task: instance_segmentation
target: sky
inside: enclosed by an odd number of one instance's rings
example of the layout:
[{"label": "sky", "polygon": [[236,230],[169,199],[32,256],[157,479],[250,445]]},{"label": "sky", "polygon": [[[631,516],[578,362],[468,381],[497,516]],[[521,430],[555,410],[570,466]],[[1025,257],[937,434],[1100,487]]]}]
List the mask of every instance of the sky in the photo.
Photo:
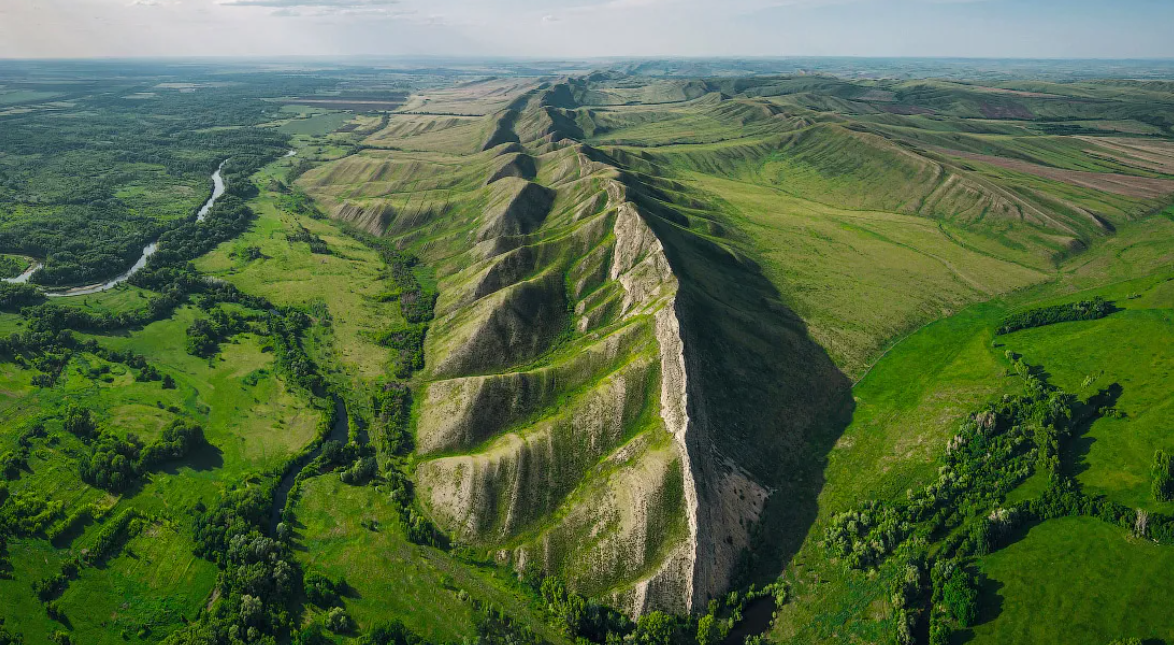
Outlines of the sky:
[{"label": "sky", "polygon": [[921,56],[1020,58],[1174,58],[1174,0],[0,0],[0,58],[214,56],[259,57],[284,56],[413,55],[563,58],[659,56]]}]

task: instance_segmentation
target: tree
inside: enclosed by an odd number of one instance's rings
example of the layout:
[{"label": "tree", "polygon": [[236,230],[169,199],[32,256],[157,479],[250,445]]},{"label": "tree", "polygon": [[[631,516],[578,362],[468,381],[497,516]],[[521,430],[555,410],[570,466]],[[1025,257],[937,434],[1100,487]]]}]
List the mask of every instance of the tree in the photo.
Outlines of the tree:
[{"label": "tree", "polygon": [[334,607],[327,614],[325,622],[326,627],[331,631],[337,633],[345,633],[351,631],[354,626],[353,621],[343,608],[339,607]]},{"label": "tree", "polygon": [[959,568],[953,573],[944,585],[942,598],[948,612],[962,627],[968,627],[974,624],[977,618],[978,604],[978,596],[976,584],[973,576],[969,571]]},{"label": "tree", "polygon": [[292,645],[332,645],[332,641],[325,635],[322,626],[315,623],[308,626],[296,632],[291,640]]},{"label": "tree", "polygon": [[398,620],[376,625],[366,634],[359,639],[359,645],[418,645],[423,641],[408,629],[403,623]]},{"label": "tree", "polygon": [[697,634],[696,638],[698,645],[715,645],[723,640],[726,635],[726,625],[724,621],[720,621],[712,614],[708,614],[699,619]]},{"label": "tree", "polygon": [[70,404],[67,409],[64,421],[64,429],[72,434],[81,438],[88,438],[96,432],[97,426],[93,419],[90,409],[80,407],[75,404]]},{"label": "tree", "polygon": [[303,581],[306,598],[313,604],[323,608],[333,607],[339,604],[338,584],[323,575],[315,572],[305,574]]},{"label": "tree", "polygon": [[1157,501],[1169,501],[1174,500],[1174,457],[1162,450],[1157,450],[1154,455],[1151,469],[1152,483],[1152,493]]},{"label": "tree", "polygon": [[638,621],[634,641],[640,645],[672,645],[676,625],[673,617],[660,611],[654,611],[640,617]]}]

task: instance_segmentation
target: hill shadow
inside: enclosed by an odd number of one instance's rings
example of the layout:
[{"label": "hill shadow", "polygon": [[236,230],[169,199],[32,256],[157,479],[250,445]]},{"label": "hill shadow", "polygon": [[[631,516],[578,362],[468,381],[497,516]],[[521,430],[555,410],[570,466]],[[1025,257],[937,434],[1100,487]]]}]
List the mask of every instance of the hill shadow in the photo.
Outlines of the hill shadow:
[{"label": "hill shadow", "polygon": [[1087,458],[1097,440],[1087,435],[1093,424],[1104,416],[1103,410],[1114,408],[1123,392],[1123,387],[1118,383],[1113,383],[1088,399],[1081,408],[1083,413],[1077,423],[1073,425],[1069,440],[1065,442],[1060,455],[1062,471],[1075,478],[1091,468]]},{"label": "hill shadow", "polygon": [[[699,498],[718,507],[746,504],[746,492],[737,484],[739,475],[746,476],[770,493],[750,535],[749,548],[743,550],[733,571],[732,586],[773,582],[802,546],[818,514],[817,499],[824,486],[828,455],[851,421],[855,408],[851,381],[811,337],[804,321],[783,302],[781,294],[750,257],[685,228],[690,223],[659,200],[666,199],[658,190],[644,187],[634,197],[641,207],[655,214],[646,219],[661,240],[678,281],[677,312],[685,345],[689,390],[689,415],[712,451],[699,451],[702,458],[693,464],[700,482],[710,482],[709,491],[699,482]],[[706,528],[712,541],[738,545],[740,527],[729,527],[734,518],[714,516]],[[714,567],[714,575],[721,575],[721,563]],[[712,490],[714,482],[728,490]]]},{"label": "hill shadow", "polygon": [[184,467],[197,471],[208,471],[222,468],[224,463],[223,451],[213,444],[205,442],[204,444],[184,457],[159,464],[155,471],[175,475]]},{"label": "hill shadow", "polygon": [[[978,602],[979,612],[973,627],[980,626],[992,622],[1001,615],[1005,599],[1000,592],[1006,586],[1001,582],[980,574],[978,582]],[[954,632],[951,636],[950,641],[951,645],[959,645],[973,641],[976,635],[972,627]]]}]

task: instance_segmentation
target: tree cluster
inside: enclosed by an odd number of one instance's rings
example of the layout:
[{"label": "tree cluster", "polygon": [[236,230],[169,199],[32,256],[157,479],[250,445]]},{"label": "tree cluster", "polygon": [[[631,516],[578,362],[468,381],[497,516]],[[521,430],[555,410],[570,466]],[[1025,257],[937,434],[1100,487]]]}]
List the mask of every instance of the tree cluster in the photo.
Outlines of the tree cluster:
[{"label": "tree cluster", "polygon": [[[132,433],[124,439],[108,434],[92,431],[98,437],[92,443],[91,452],[80,459],[79,468],[81,479],[96,487],[113,492],[120,492],[137,483],[141,475],[159,464],[184,457],[205,443],[202,427],[188,420],[175,419],[163,431],[160,439],[146,446]],[[92,417],[87,412],[83,415],[89,418],[92,426]]]},{"label": "tree cluster", "polygon": [[1066,304],[1034,309],[1014,314],[1004,318],[997,331],[998,334],[1008,334],[1023,329],[1032,328],[1066,322],[1092,320],[1102,318],[1116,311],[1113,303],[1109,302],[1099,296],[1092,299]]}]

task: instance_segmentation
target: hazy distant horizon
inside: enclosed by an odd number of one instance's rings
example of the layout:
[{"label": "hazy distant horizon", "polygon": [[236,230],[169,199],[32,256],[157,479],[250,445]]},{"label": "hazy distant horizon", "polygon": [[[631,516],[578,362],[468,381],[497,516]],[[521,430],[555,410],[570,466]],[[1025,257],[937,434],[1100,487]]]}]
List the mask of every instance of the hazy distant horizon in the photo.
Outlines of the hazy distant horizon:
[{"label": "hazy distant horizon", "polygon": [[224,61],[247,63],[258,63],[288,61],[320,62],[339,61],[359,61],[368,62],[391,61],[401,62],[406,61],[463,63],[486,62],[626,62],[649,61],[794,61],[802,60],[823,61],[906,61],[1031,63],[1035,62],[1164,63],[1174,64],[1174,56],[1135,57],[1130,58],[1094,57],[1042,57],[942,56],[805,55],[740,55],[736,54],[720,55],[567,56],[545,55],[458,55],[420,53],[416,54],[323,54],[317,55],[293,54],[237,55],[203,54],[179,55],[65,56],[26,57],[22,56],[0,56],[0,61],[29,62],[181,62]]},{"label": "hazy distant horizon", "polygon": [[1174,39],[1168,38],[1168,26],[1174,23],[1174,3],[1158,0],[1121,0],[1111,3],[1092,0],[800,0],[559,0],[537,3],[530,0],[5,0],[0,9],[0,59],[53,59],[193,57],[223,56],[239,58],[383,56],[492,57],[521,59],[826,57],[1033,60],[1174,60]]}]

